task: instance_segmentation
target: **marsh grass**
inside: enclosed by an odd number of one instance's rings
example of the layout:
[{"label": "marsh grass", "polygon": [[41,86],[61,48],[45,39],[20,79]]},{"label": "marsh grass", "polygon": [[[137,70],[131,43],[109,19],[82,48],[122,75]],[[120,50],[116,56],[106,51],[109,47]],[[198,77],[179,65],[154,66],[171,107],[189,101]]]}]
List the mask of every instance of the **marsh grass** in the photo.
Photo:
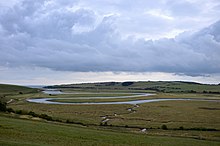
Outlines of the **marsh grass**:
[{"label": "marsh grass", "polygon": [[[195,141],[192,139],[182,139],[170,138],[174,136],[187,137],[199,139],[220,140],[220,109],[220,102],[196,101],[167,101],[141,104],[138,108],[133,105],[54,105],[31,103],[26,102],[26,98],[41,98],[50,97],[54,98],[94,96],[96,91],[89,89],[89,92],[93,91],[95,93],[88,93],[87,89],[81,89],[82,94],[50,95],[44,94],[40,92],[32,91],[25,88],[25,91],[17,90],[10,90],[15,87],[7,87],[7,90],[0,94],[4,95],[7,101],[13,98],[13,102],[9,103],[6,107],[11,108],[15,111],[31,111],[38,115],[44,114],[58,121],[67,122],[68,126],[64,128],[52,123],[42,123],[31,121],[9,118],[0,116],[0,135],[4,134],[5,135],[0,137],[0,144],[7,145],[56,145],[69,144],[87,145],[91,144],[98,145],[112,145],[116,144],[123,145],[128,145],[130,141],[131,145],[146,145],[146,143],[150,145],[193,145],[219,145],[219,142],[205,141]],[[220,94],[186,93],[163,93],[159,92],[154,96],[140,97],[127,100],[141,99],[164,98],[193,98],[220,99]],[[108,135],[110,133],[101,130],[93,129],[92,132],[89,126],[83,130],[79,126],[77,130],[72,126],[77,123],[81,123],[84,125],[95,125],[95,127],[99,126],[104,129],[113,130],[110,135],[114,140],[109,140],[105,137],[99,136],[104,134]],[[139,135],[140,131],[139,127],[148,129],[147,135],[164,135],[168,136],[165,142],[163,137],[152,137],[148,140],[145,135]],[[115,91],[128,95],[135,92],[134,90],[118,89]],[[115,90],[104,89],[103,92],[107,90],[110,93],[103,93],[99,90],[100,96],[112,96],[111,92]],[[104,116],[110,119],[104,126],[100,126],[103,117]],[[146,85],[141,83],[139,84],[133,84],[128,88],[139,88]],[[209,86],[206,90],[219,91],[219,86]],[[30,134],[29,129],[21,126],[23,122],[28,128],[35,128],[34,134]],[[198,90],[194,85],[193,90],[201,91],[206,87],[198,85]],[[160,129],[162,125],[166,125],[168,129],[164,130]],[[129,131],[128,135],[124,135],[123,133],[126,128]],[[181,88],[187,91],[191,85]],[[163,86],[171,87],[170,82]],[[215,131],[203,130],[200,129],[215,129]],[[121,101],[126,99],[114,99],[114,101]],[[74,130],[82,131],[76,134]],[[100,99],[107,101],[113,99]],[[86,130],[90,131],[90,134],[86,133]],[[61,135],[58,133],[63,133],[65,137]],[[157,85],[152,83],[151,86],[155,86]],[[38,130],[42,131],[42,136],[40,133]],[[36,142],[41,140],[41,144]],[[128,111],[128,109],[133,109],[135,110]],[[44,128],[49,130],[45,132]],[[64,89],[74,91],[72,89]],[[139,90],[135,90],[136,94]],[[12,128],[10,131],[10,123]],[[91,133],[95,133],[92,137]],[[73,140],[77,141],[74,144]],[[177,89],[173,89],[172,92],[176,90]],[[144,92],[148,90],[141,90]],[[117,95],[114,91],[115,97]],[[50,140],[54,141],[56,142],[50,142]],[[174,88],[179,88],[179,86]],[[6,128],[1,128],[6,126]]]},{"label": "marsh grass", "polygon": [[193,139],[189,138],[178,138],[166,136],[167,137],[155,136],[148,136],[145,134],[135,134],[122,132],[120,131],[116,132],[107,130],[91,129],[92,128],[71,125],[51,123],[38,121],[25,120],[12,118],[1,115],[0,118],[0,145],[9,146],[9,145],[36,146],[40,146],[42,145],[47,146],[51,145],[55,146],[66,145],[81,145],[85,146],[96,145],[104,146],[117,145],[145,145],[158,146],[156,145],[165,146],[175,145],[182,146],[186,146],[190,145],[197,146],[207,146],[211,145],[214,146],[218,146],[220,143],[215,141],[210,141]]}]

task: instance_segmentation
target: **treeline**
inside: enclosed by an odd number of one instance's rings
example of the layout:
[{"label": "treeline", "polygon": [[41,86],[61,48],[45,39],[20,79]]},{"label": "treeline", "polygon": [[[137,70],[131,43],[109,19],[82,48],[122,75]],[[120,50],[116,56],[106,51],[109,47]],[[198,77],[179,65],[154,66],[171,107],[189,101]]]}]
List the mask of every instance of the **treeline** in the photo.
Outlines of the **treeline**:
[{"label": "treeline", "polygon": [[63,120],[55,118],[52,117],[46,114],[38,114],[32,111],[28,111],[30,112],[23,110],[15,110],[11,108],[7,108],[6,105],[7,104],[0,101],[0,112],[5,112],[12,113],[20,115],[30,115],[30,116],[39,118],[49,121],[59,122],[71,124],[78,124],[84,126],[88,126],[86,125],[81,122],[76,122],[68,119],[63,121]]},{"label": "treeline", "polygon": [[1,101],[0,99],[0,111],[2,112],[6,112],[7,110],[6,103]]},{"label": "treeline", "polygon": [[36,113],[32,111],[28,112],[23,110],[14,110],[11,108],[3,108],[5,109],[0,111],[5,112],[13,113],[21,115],[29,115],[33,117],[36,117],[50,121],[55,121],[57,120],[53,120],[53,118],[52,117],[45,114],[36,114]]},{"label": "treeline", "polygon": [[207,94],[205,93],[210,94],[220,94],[220,92],[216,91],[203,91],[204,94]]},{"label": "treeline", "polygon": [[145,127],[133,126],[126,125],[122,126],[109,124],[106,122],[104,123],[100,123],[100,126],[113,127],[128,128],[143,129],[149,130],[151,129],[155,129],[170,130],[179,130],[194,131],[219,131],[218,129],[210,128],[199,127],[189,128],[185,128],[182,126],[181,126],[178,128],[169,128],[164,124],[160,127],[155,128],[151,127],[149,128]]}]

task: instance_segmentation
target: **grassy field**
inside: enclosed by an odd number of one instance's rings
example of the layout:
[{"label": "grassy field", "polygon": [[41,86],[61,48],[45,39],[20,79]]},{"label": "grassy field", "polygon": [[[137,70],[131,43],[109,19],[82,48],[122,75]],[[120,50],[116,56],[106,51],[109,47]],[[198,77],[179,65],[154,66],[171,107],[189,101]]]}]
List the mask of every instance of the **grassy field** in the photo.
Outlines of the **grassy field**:
[{"label": "grassy field", "polygon": [[[51,96],[47,98],[56,98],[51,100],[52,101],[63,102],[67,102],[72,103],[72,102],[76,103],[89,102],[114,102],[127,101],[142,100],[149,99],[170,98],[182,98],[201,99],[213,100],[218,99],[216,100],[220,99],[220,93],[219,95],[217,94],[207,95],[209,94],[178,94],[170,93],[172,94],[164,93],[158,93],[158,94],[147,96],[136,97],[128,98],[111,98],[93,99],[89,99],[85,97],[91,97],[95,95],[93,93],[92,96],[87,95],[89,96],[84,96],[85,98],[83,99],[82,97],[80,98],[77,97],[81,97],[76,95],[72,96],[71,95],[65,96]],[[122,96],[124,95],[119,95]],[[55,99],[58,98],[60,99]],[[107,95],[106,97],[108,97]],[[62,99],[63,98],[65,99]]]},{"label": "grassy field", "polygon": [[[13,133],[13,130],[6,129],[2,128],[7,122],[14,126],[22,131],[19,135],[26,135],[27,129],[18,126],[14,123],[25,123],[30,127],[36,125],[49,125],[54,128],[50,128],[48,132],[43,131],[42,134],[53,134],[55,127],[62,129],[62,126],[66,127],[67,131],[71,131],[75,128],[85,130],[81,134],[82,139],[76,136],[75,140],[77,145],[89,145],[89,141],[94,145],[115,145],[129,145],[124,141],[130,141],[129,137],[134,137],[130,145],[160,145],[188,145],[194,142],[196,143],[192,145],[212,145],[219,144],[220,140],[220,102],[196,101],[168,101],[140,104],[139,106],[133,105],[50,105],[46,104],[30,103],[25,100],[28,98],[69,98],[107,96],[120,96],[133,95],[133,93],[147,92],[149,88],[146,90],[140,90],[140,84],[137,89],[128,89],[128,85],[124,87],[121,82],[114,91],[111,84],[109,89],[104,88],[103,90],[100,84],[97,95],[97,89],[86,89],[84,83],[82,88],[63,88],[59,86],[59,90],[74,92],[73,94],[50,95],[39,92],[35,89],[25,88],[22,87],[23,90],[17,86],[13,86],[5,85],[5,90],[1,93],[6,101],[11,101],[8,105],[8,107],[16,111],[22,111],[26,114],[10,114],[11,117],[18,118],[25,118],[26,120],[15,119],[3,116],[0,116],[0,127],[6,132],[6,136],[10,137],[10,134],[14,136],[20,132]],[[85,102],[120,101],[142,99],[165,98],[189,98],[212,99],[220,100],[219,85],[205,85],[189,83],[188,87],[185,83],[180,82],[181,84],[185,84],[181,91],[188,91],[186,92],[175,92],[175,88],[168,93],[152,90],[157,95],[151,96],[130,98],[128,99],[77,99],[73,100],[78,102],[87,101]],[[30,143],[31,139],[38,141],[31,136],[30,135],[29,140],[15,140],[7,143],[6,139],[4,137],[0,140],[0,144],[10,145],[24,144],[35,145],[36,143]],[[49,116],[54,120],[60,121],[58,125],[51,122],[42,122],[42,119],[26,115],[31,111],[39,115],[41,114],[45,114]],[[71,139],[74,132],[70,135],[66,134],[68,143],[62,140],[62,136],[56,133],[55,137],[60,140],[57,145],[59,145],[63,142],[63,145],[73,142]],[[103,138],[103,141],[100,141],[99,136],[104,134],[105,132],[117,140],[105,140],[107,136]],[[86,130],[96,133],[97,138],[86,134]],[[189,86],[194,86],[193,89],[198,93],[188,93]],[[45,139],[41,145],[56,145],[55,143],[50,143]],[[201,86],[207,86],[207,92],[211,91],[216,93],[203,93],[205,87],[199,87]],[[80,127],[73,124],[65,124],[67,123],[77,123],[80,125],[86,125],[86,127]],[[140,130],[146,128],[147,132],[144,135]],[[72,102],[72,99],[61,99],[65,102],[67,101]],[[165,124],[167,131],[162,128]],[[130,86],[136,86],[134,82]],[[168,142],[161,140],[166,138]],[[165,82],[165,87],[169,83]],[[97,86],[93,84],[89,84],[87,85]],[[198,90],[194,88],[198,85]],[[122,135],[119,139],[117,135]],[[48,139],[54,139],[49,136]],[[194,140],[196,139],[204,139],[202,140]],[[43,129],[44,126],[39,126]],[[32,121],[36,119],[39,121]],[[181,138],[174,138],[176,137],[183,137]]]},{"label": "grassy field", "polygon": [[215,92],[220,93],[220,85],[216,85],[202,84],[192,82],[172,81],[173,82],[165,81],[155,81],[157,82],[149,81],[145,82],[141,81],[137,82],[114,82],[94,83],[88,83],[78,84],[62,85],[50,86],[50,88],[60,88],[61,90],[68,91],[81,90],[96,91],[111,90],[118,91],[129,90],[129,91],[133,90],[139,92],[165,92],[169,92],[178,93],[176,92],[185,93],[211,93]]},{"label": "grassy field", "polygon": [[[26,103],[12,104],[9,106],[16,110],[32,111],[38,114],[44,113],[50,116],[64,121],[68,120],[80,123],[87,125],[94,125],[98,126],[103,121],[103,117],[107,117],[104,119],[110,119],[106,124],[110,126],[135,127],[139,127],[137,128],[131,129],[131,132],[135,132],[142,128],[153,129],[150,133],[152,134],[163,135],[165,131],[161,131],[160,130],[158,134],[157,128],[165,124],[168,128],[173,129],[178,129],[179,127],[183,127],[187,129],[194,128],[206,128],[220,130],[220,102],[191,101],[164,101],[160,102],[141,104],[138,108],[131,105],[53,105],[30,103]],[[201,133],[200,131],[191,133],[192,131],[188,130],[182,131],[179,130],[170,135],[174,136],[177,135],[181,135],[185,137],[192,137],[208,139],[213,140],[220,140],[220,131],[208,131]],[[133,109],[130,112],[129,109]]]},{"label": "grassy field", "polygon": [[20,95],[20,96],[31,93],[38,93],[39,90],[37,89],[30,88],[21,86],[13,85],[0,84],[0,101],[9,101],[12,97],[13,96]]},{"label": "grassy field", "polygon": [[22,94],[37,92],[38,89],[35,89],[21,86],[13,85],[0,84],[0,96],[6,95],[5,96],[9,95]]},{"label": "grassy field", "polygon": [[117,131],[118,132],[106,130],[93,129],[85,127],[80,127],[75,125],[59,124],[49,122],[35,121],[19,119],[12,118],[1,115],[0,118],[0,145],[9,146],[13,145],[20,146],[47,146],[51,145],[55,146],[66,145],[80,145],[84,146],[99,145],[105,146],[109,145],[133,145],[166,146],[174,145],[183,146],[187,146],[191,145],[196,146],[219,146],[220,142],[214,141],[201,140],[185,138],[170,137],[168,136],[164,137],[158,136],[149,136],[145,134],[140,134],[128,133]]}]

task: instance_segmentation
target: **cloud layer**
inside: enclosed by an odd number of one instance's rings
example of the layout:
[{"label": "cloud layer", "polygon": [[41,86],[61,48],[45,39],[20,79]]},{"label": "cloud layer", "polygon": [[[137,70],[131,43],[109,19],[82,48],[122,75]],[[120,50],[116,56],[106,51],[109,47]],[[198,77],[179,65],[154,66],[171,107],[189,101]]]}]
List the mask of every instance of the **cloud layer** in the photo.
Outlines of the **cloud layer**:
[{"label": "cloud layer", "polygon": [[182,0],[177,2],[166,0],[155,2],[151,2],[142,0],[135,2],[132,0],[125,1],[121,0],[102,1],[98,0],[92,2],[88,1],[70,0],[64,2],[61,0],[40,0],[36,1],[26,0],[17,3],[12,7],[2,6],[0,10],[0,66],[7,67],[41,67],[61,71],[88,72],[96,72],[111,71],[116,72],[120,71],[135,72],[163,72],[192,75],[220,73],[220,21],[217,21],[220,13],[220,2],[213,0],[203,2],[195,0],[190,2]]}]

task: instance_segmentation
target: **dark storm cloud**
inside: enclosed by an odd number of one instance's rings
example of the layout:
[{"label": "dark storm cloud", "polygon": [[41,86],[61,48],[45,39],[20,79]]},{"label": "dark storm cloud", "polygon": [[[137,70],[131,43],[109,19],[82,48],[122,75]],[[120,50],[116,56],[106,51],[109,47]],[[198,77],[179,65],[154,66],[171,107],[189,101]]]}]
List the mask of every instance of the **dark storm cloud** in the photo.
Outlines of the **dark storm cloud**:
[{"label": "dark storm cloud", "polygon": [[[148,3],[156,8],[152,10],[148,9],[143,11],[143,13],[137,17],[137,21],[133,20],[136,15],[131,16],[127,18],[124,17],[124,11],[127,11],[121,1],[109,1],[113,6],[117,5],[119,8],[108,7],[107,10],[115,12],[111,14],[103,13],[104,9],[100,10],[101,5],[95,7],[101,11],[97,11],[92,7],[88,7],[89,2],[84,3],[77,1],[67,1],[63,2],[58,0],[52,1],[43,0],[37,1],[24,0],[10,8],[5,8],[0,11],[0,66],[11,67],[27,67],[31,66],[44,67],[55,70],[64,71],[120,71],[143,72],[153,71],[162,72],[181,73],[191,75],[215,73],[220,73],[220,21],[208,27],[193,33],[185,32],[173,38],[166,38],[155,40],[145,40],[141,33],[142,31],[151,35],[151,31],[161,34],[165,34],[168,32],[158,32],[163,30],[170,31],[170,24],[177,29],[185,27],[176,22],[174,26],[172,22],[178,17],[184,18],[184,21],[188,21],[189,11],[197,15],[200,15],[199,7],[182,2],[170,4],[169,11],[163,14],[162,10],[158,10],[155,5]],[[189,10],[180,14],[174,14],[179,8],[189,7]],[[161,4],[165,8],[169,6],[165,3]],[[129,35],[135,32],[137,36]]]}]

